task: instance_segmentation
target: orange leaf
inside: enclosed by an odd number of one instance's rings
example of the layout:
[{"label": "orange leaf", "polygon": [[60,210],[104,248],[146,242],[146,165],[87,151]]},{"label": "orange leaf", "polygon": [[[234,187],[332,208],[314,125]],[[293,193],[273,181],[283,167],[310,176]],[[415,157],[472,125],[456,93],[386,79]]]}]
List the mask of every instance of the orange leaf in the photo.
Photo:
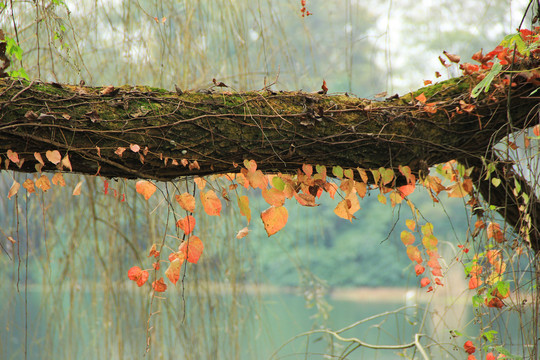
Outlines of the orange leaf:
[{"label": "orange leaf", "polygon": [[52,151],[48,150],[47,152],[46,150],[46,157],[49,161],[55,165],[56,165],[60,162],[62,158],[60,152],[57,150]]},{"label": "orange leaf", "polygon": [[418,264],[416,264],[415,267],[415,272],[417,276],[422,275],[420,274],[424,273],[425,269],[422,265]]},{"label": "orange leaf", "polygon": [[469,281],[469,289],[474,289],[481,285],[481,280],[479,280],[476,276],[472,276]]},{"label": "orange leaf", "polygon": [[141,180],[136,183],[136,192],[144,196],[145,200],[149,200],[149,199],[157,189],[155,185],[152,183],[148,181],[144,180]]},{"label": "orange leaf", "polygon": [[194,180],[194,181],[199,189],[200,190],[202,191],[205,187],[207,182],[206,181],[204,178],[199,177],[195,177]]},{"label": "orange leaf", "polygon": [[278,207],[272,206],[266,210],[261,213],[261,218],[268,236],[270,236],[276,233],[284,227],[287,222],[288,218],[288,212],[286,208],[282,206]]},{"label": "orange leaf", "polygon": [[71,171],[72,171],[72,166],[69,159],[68,155],[67,153],[61,161],[63,166],[67,168]]},{"label": "orange leaf", "polygon": [[538,124],[533,127],[533,134],[538,137],[540,136],[540,124]]},{"label": "orange leaf", "polygon": [[357,192],[358,196],[359,196],[362,198],[364,198],[367,192],[367,185],[363,182],[355,182],[354,186]]},{"label": "orange leaf", "polygon": [[135,153],[138,153],[140,150],[140,146],[136,144],[130,144],[130,150]]},{"label": "orange leaf", "polygon": [[443,51],[443,53],[451,62],[458,63],[460,62],[460,56],[453,54],[446,52],[448,51]]},{"label": "orange leaf", "polygon": [[52,182],[54,185],[65,186],[66,184],[62,174],[62,173],[57,172],[59,173],[55,173],[52,178]]},{"label": "orange leaf", "polygon": [[429,278],[425,277],[423,279],[422,277],[420,284],[421,282],[421,287],[424,287],[430,284],[431,282]]},{"label": "orange leaf", "polygon": [[406,221],[406,225],[411,231],[415,231],[416,223],[414,220],[407,219]]},{"label": "orange leaf", "polygon": [[420,103],[424,104],[426,101],[427,100],[425,95],[423,94],[425,93],[421,93],[421,94],[415,97],[415,99],[419,101]]},{"label": "orange leaf", "polygon": [[163,278],[162,277],[158,280],[153,282],[152,284],[152,288],[157,292],[163,292],[167,289],[167,285],[164,282]]},{"label": "orange leaf", "polygon": [[245,227],[239,231],[236,236],[237,239],[240,239],[244,237],[249,233],[249,229],[246,227]]},{"label": "orange leaf", "polygon": [[315,196],[314,196],[310,194],[299,194],[295,192],[294,195],[295,198],[300,205],[304,206],[313,207],[318,206],[320,205],[315,203]]},{"label": "orange leaf", "polygon": [[45,166],[44,161],[40,153],[39,152],[35,152],[34,155],[35,159],[42,165]]},{"label": "orange leaf", "polygon": [[193,230],[195,226],[196,222],[194,217],[190,215],[189,215],[185,217],[181,219],[180,219],[176,222],[176,226],[183,230],[186,235],[189,235]]},{"label": "orange leaf", "polygon": [[262,195],[266,202],[270,205],[278,207],[283,205],[285,201],[285,196],[284,192],[275,188],[270,188],[272,189],[263,189],[262,191]]},{"label": "orange leaf", "polygon": [[417,263],[421,263],[422,261],[422,259],[421,254],[419,250],[416,246],[408,245],[406,250],[407,254],[411,261],[416,261]]},{"label": "orange leaf", "polygon": [[181,270],[181,266],[183,262],[184,259],[176,258],[171,262],[169,266],[165,272],[165,274],[170,281],[174,284],[176,284],[180,277]]},{"label": "orange leaf", "polygon": [[313,169],[312,165],[307,164],[303,164],[302,169],[305,174],[309,177],[313,174]]},{"label": "orange leaf", "polygon": [[23,184],[23,187],[28,191],[26,192],[31,193],[35,192],[34,183],[31,179],[26,179]]},{"label": "orange leaf", "polygon": [[487,227],[487,235],[488,239],[492,238],[496,241],[500,243],[504,242],[504,235],[500,228],[500,224],[490,222]]},{"label": "orange leaf", "polygon": [[187,261],[193,263],[197,263],[199,259],[203,252],[204,247],[202,241],[196,236],[192,236],[182,243],[179,248],[179,252],[183,253],[187,259]]},{"label": "orange leaf", "polygon": [[222,206],[221,202],[213,190],[209,190],[209,191],[205,193],[201,191],[200,196],[203,207],[206,213],[211,216],[220,216],[220,211],[221,213]]},{"label": "orange leaf", "polygon": [[77,196],[81,194],[81,190],[83,182],[84,181],[79,181],[75,187],[72,194],[73,196]]},{"label": "orange leaf", "polygon": [[7,156],[9,159],[11,161],[17,164],[20,160],[18,154],[15,152],[11,150],[7,150]]},{"label": "orange leaf", "polygon": [[356,194],[350,193],[345,199],[338,203],[338,204],[334,210],[334,213],[338,216],[344,219],[351,221],[354,217],[354,213],[360,209],[360,205]]},{"label": "orange leaf", "polygon": [[8,199],[9,199],[17,193],[20,188],[20,183],[14,180],[14,181],[8,193]]},{"label": "orange leaf", "polygon": [[157,250],[157,248],[156,244],[153,244],[150,249],[148,257],[154,256],[154,257],[158,258],[160,254],[160,251]]},{"label": "orange leaf", "polygon": [[249,199],[248,197],[244,195],[245,196],[240,196],[238,199],[238,204],[240,211],[241,215],[246,217],[248,222],[249,223],[251,219],[251,211],[249,205]]},{"label": "orange leaf", "polygon": [[51,188],[51,185],[49,179],[44,175],[43,175],[35,182],[35,186],[45,192]]},{"label": "orange leaf", "polygon": [[114,153],[120,157],[122,157],[123,152],[127,149],[124,147],[118,147],[115,151]]},{"label": "orange leaf", "polygon": [[414,243],[415,239],[414,235],[411,233],[407,231],[402,231],[401,234],[401,239],[405,246],[410,245],[411,245]]},{"label": "orange leaf", "polygon": [[176,200],[183,209],[189,212],[194,212],[196,203],[195,198],[190,194],[186,192],[180,195],[176,195],[175,198]]}]

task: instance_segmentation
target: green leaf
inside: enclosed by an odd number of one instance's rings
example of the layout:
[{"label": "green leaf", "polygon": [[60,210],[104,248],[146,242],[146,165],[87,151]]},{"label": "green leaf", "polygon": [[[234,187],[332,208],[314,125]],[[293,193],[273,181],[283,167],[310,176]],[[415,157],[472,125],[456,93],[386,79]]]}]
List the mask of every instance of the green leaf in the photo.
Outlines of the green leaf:
[{"label": "green leaf", "polygon": [[498,333],[498,332],[494,330],[490,330],[482,333],[482,337],[483,337],[489,342],[493,342],[493,341]]},{"label": "green leaf", "polygon": [[285,187],[285,182],[278,176],[276,176],[272,178],[272,186],[276,189],[280,191],[283,191]]},{"label": "green leaf", "polygon": [[339,166],[334,166],[332,171],[334,176],[335,176],[340,179],[344,178],[343,177],[343,168]]},{"label": "green leaf", "polygon": [[22,49],[13,38],[7,37],[5,38],[7,43],[6,52],[9,55],[14,55],[18,60],[22,60],[23,49],[22,51]]},{"label": "green leaf", "polygon": [[484,301],[483,300],[482,296],[475,294],[477,295],[473,295],[472,300],[473,306],[476,307],[477,307],[483,304]]},{"label": "green leaf", "polygon": [[501,182],[500,178],[493,178],[492,180],[492,184],[496,187],[498,187],[499,186]]},{"label": "green leaf", "polygon": [[510,285],[508,281],[498,281],[496,285],[497,291],[504,297],[508,295],[510,287]]},{"label": "green leaf", "polygon": [[495,348],[498,353],[505,355],[508,359],[515,360],[523,360],[523,358],[519,356],[515,355],[512,355],[507,349],[502,346],[496,346]]},{"label": "green leaf", "polygon": [[502,66],[499,62],[498,62],[493,65],[493,66],[490,71],[483,80],[478,83],[472,91],[470,95],[474,98],[478,97],[482,91],[487,92],[488,92],[491,84],[494,78],[501,72]]}]

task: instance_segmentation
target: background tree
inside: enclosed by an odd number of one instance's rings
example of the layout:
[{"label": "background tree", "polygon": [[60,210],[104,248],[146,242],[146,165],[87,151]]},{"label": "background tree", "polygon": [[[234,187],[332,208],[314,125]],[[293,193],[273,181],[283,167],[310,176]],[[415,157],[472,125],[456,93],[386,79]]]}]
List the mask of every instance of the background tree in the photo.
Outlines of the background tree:
[{"label": "background tree", "polygon": [[[2,26],[12,39],[17,39],[24,50],[23,67],[30,76],[59,82],[76,84],[82,78],[90,85],[108,85],[114,74],[122,73],[123,79],[113,83],[139,83],[172,89],[175,82],[182,88],[208,88],[213,77],[225,82],[235,90],[260,88],[274,81],[279,68],[278,86],[287,89],[295,88],[318,89],[324,76],[333,91],[351,91],[365,96],[383,89],[372,85],[379,73],[375,64],[382,64],[384,57],[375,51],[384,38],[365,33],[362,26],[370,21],[359,21],[363,14],[380,11],[375,6],[365,7],[354,2],[341,2],[332,10],[307,6],[314,14],[301,23],[297,5],[274,2],[256,4],[237,2],[223,6],[215,2],[159,3],[158,7],[150,3],[123,3],[114,9],[97,4],[80,3],[70,15],[61,1],[43,5],[14,2],[14,8],[6,7],[3,12],[13,16],[3,18]],[[58,258],[67,261],[59,277],[44,276],[43,284],[66,284],[68,278],[71,304],[76,303],[77,279],[92,274],[100,284],[99,273],[110,274],[105,294],[93,289],[92,299],[104,298],[104,325],[101,330],[123,340],[103,347],[104,355],[114,351],[121,357],[138,352],[129,348],[129,344],[140,351],[136,340],[129,339],[129,328],[125,322],[111,322],[121,311],[122,300],[114,300],[124,285],[126,264],[118,262],[117,254],[137,253],[137,246],[148,247],[166,234],[167,226],[161,227],[157,224],[150,205],[136,199],[130,184],[110,182],[110,193],[106,194],[101,181],[87,179],[88,188],[98,199],[91,208],[96,209],[88,219],[75,217],[82,235],[76,229],[65,247],[55,246]],[[213,330],[212,337],[202,337],[199,343],[181,326],[175,324],[176,336],[162,345],[169,351],[175,351],[172,340],[185,339],[183,350],[195,357],[214,357],[223,341],[213,322],[209,320],[199,327],[201,333]],[[241,255],[233,257],[227,251],[217,256],[208,251],[208,268],[223,272],[223,264],[229,261],[226,272],[219,276],[209,270],[200,278],[236,283],[250,272],[250,267],[240,264]],[[19,216],[29,212],[19,212],[19,203],[6,202],[6,211],[14,214],[6,231],[6,238],[21,230],[17,243],[24,256],[24,234],[33,234],[17,227]],[[133,210],[141,206],[147,209],[146,214],[136,221],[130,209],[123,220],[119,215],[122,204],[115,202],[112,187],[118,194],[125,193]],[[59,334],[65,334],[67,346],[58,351],[68,357],[87,350],[76,344],[74,333],[56,324]],[[334,18],[336,23],[343,27],[344,49],[330,52],[335,27],[323,25]],[[232,300],[227,310],[218,313],[230,324],[242,324],[241,318],[249,313],[241,313]],[[75,250],[81,248],[97,257],[83,270],[76,261]],[[201,313],[214,308],[219,301],[209,296],[199,303]],[[67,315],[69,329],[74,329],[77,310],[73,305]],[[50,255],[44,242],[41,249],[43,269],[47,270]],[[94,229],[86,247],[77,238],[86,239],[85,229]],[[43,214],[48,204],[45,197],[41,206],[35,201],[36,211]],[[58,293],[50,290],[50,297],[58,303],[66,300]],[[46,341],[53,349],[58,347],[53,331]],[[229,351],[240,358],[243,349],[237,344]],[[337,253],[350,250],[336,239]],[[195,291],[210,293],[210,285],[200,285]],[[180,312],[180,306],[167,308],[171,316]],[[531,280],[518,276],[519,284],[533,284]],[[154,329],[158,329],[161,317],[152,317]],[[236,288],[235,299],[241,297],[246,288]],[[87,34],[79,32],[81,28],[101,29]],[[172,215],[161,212],[162,219],[171,219]],[[89,62],[89,54],[102,55]],[[197,267],[190,267],[189,274],[198,273]],[[162,340],[161,333],[154,333],[152,337]],[[527,319],[531,319],[526,312],[517,312]],[[364,48],[359,47],[368,40],[373,41]],[[10,240],[4,240],[6,248],[12,246]],[[11,179],[6,184],[5,194],[12,183]],[[314,294],[319,289],[312,280]],[[336,256],[336,263],[341,264],[342,257]],[[350,75],[343,77],[342,68]],[[81,164],[72,158],[72,165]],[[13,255],[14,247],[6,251]],[[342,266],[327,266],[342,270]],[[310,81],[305,74],[313,74]],[[51,270],[43,274],[57,274]],[[364,76],[368,85],[360,80]],[[535,188],[532,175],[529,179]],[[111,329],[108,321],[115,324]]]}]

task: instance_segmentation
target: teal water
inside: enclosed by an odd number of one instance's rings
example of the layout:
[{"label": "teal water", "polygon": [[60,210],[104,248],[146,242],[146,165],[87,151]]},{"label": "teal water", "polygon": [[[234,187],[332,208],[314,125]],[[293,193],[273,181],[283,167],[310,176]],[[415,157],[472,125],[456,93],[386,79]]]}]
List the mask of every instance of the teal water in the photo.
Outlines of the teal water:
[{"label": "teal water", "polygon": [[[183,301],[180,293],[171,292],[165,300],[155,300],[154,309],[161,312],[152,318],[151,344],[150,351],[146,354],[146,326],[149,295],[140,289],[121,291],[106,295],[103,291],[72,288],[46,291],[38,287],[28,289],[27,359],[267,359],[331,359],[346,353],[346,344],[321,333],[297,338],[271,357],[280,346],[298,334],[324,326],[336,330],[371,316],[404,307],[404,299],[385,299],[381,301],[349,301],[328,299],[332,309],[328,320],[314,319],[316,308],[307,308],[303,297],[295,294],[241,295],[234,301],[230,294],[221,295],[185,292]],[[423,312],[420,306],[369,321],[341,334],[344,338],[355,337],[372,344],[402,344],[411,342],[418,331]],[[0,343],[1,359],[24,359],[25,339],[24,295],[22,287],[20,293],[2,292]],[[453,341],[444,326],[435,328],[435,318],[430,314],[422,331],[444,343],[427,349],[438,358],[462,358],[462,350],[454,345],[462,340]],[[346,359],[401,359],[400,351],[359,348],[350,354]],[[472,308],[466,307],[461,316],[460,323],[471,322],[473,315]],[[479,325],[468,328],[471,334],[478,333]],[[509,331],[514,331],[519,324],[506,324]],[[413,350],[409,349],[404,355],[413,359]],[[432,341],[422,340],[424,346]],[[421,358],[417,352],[415,358]]]}]

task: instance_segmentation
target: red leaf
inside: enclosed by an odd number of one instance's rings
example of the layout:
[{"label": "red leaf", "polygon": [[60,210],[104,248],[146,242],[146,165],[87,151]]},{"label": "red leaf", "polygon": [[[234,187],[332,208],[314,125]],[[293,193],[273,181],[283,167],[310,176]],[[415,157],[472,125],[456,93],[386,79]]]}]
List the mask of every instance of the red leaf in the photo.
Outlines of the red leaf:
[{"label": "red leaf", "polygon": [[323,78],[323,83],[321,89],[322,89],[322,93],[325,94],[328,92],[328,88],[325,80]]},{"label": "red leaf", "polygon": [[416,264],[415,267],[415,272],[417,276],[422,275],[420,274],[424,273],[425,269],[422,265],[418,264]]},{"label": "red leaf", "polygon": [[164,282],[163,278],[162,277],[158,280],[153,282],[152,284],[152,288],[157,292],[163,292],[167,289],[167,285]]},{"label": "red leaf", "polygon": [[182,243],[179,248],[179,252],[183,253],[186,257],[188,262],[197,263],[199,259],[203,252],[204,247],[202,241],[196,236],[191,236],[190,238]]},{"label": "red leaf", "polygon": [[469,354],[473,354],[476,350],[475,346],[473,344],[471,340],[465,342],[464,347],[465,351]]},{"label": "red leaf", "polygon": [[425,277],[423,278],[422,278],[420,283],[422,288],[423,287],[424,287],[430,284],[431,282],[429,278]]},{"label": "red leaf", "polygon": [[128,278],[131,280],[135,281],[140,288],[147,280],[149,276],[149,274],[147,271],[143,270],[137,266],[135,266],[128,270]]},{"label": "red leaf", "polygon": [[189,215],[185,217],[181,219],[180,219],[176,222],[176,226],[183,230],[186,235],[189,235],[193,230],[195,226],[196,222],[195,218],[193,216]]}]

